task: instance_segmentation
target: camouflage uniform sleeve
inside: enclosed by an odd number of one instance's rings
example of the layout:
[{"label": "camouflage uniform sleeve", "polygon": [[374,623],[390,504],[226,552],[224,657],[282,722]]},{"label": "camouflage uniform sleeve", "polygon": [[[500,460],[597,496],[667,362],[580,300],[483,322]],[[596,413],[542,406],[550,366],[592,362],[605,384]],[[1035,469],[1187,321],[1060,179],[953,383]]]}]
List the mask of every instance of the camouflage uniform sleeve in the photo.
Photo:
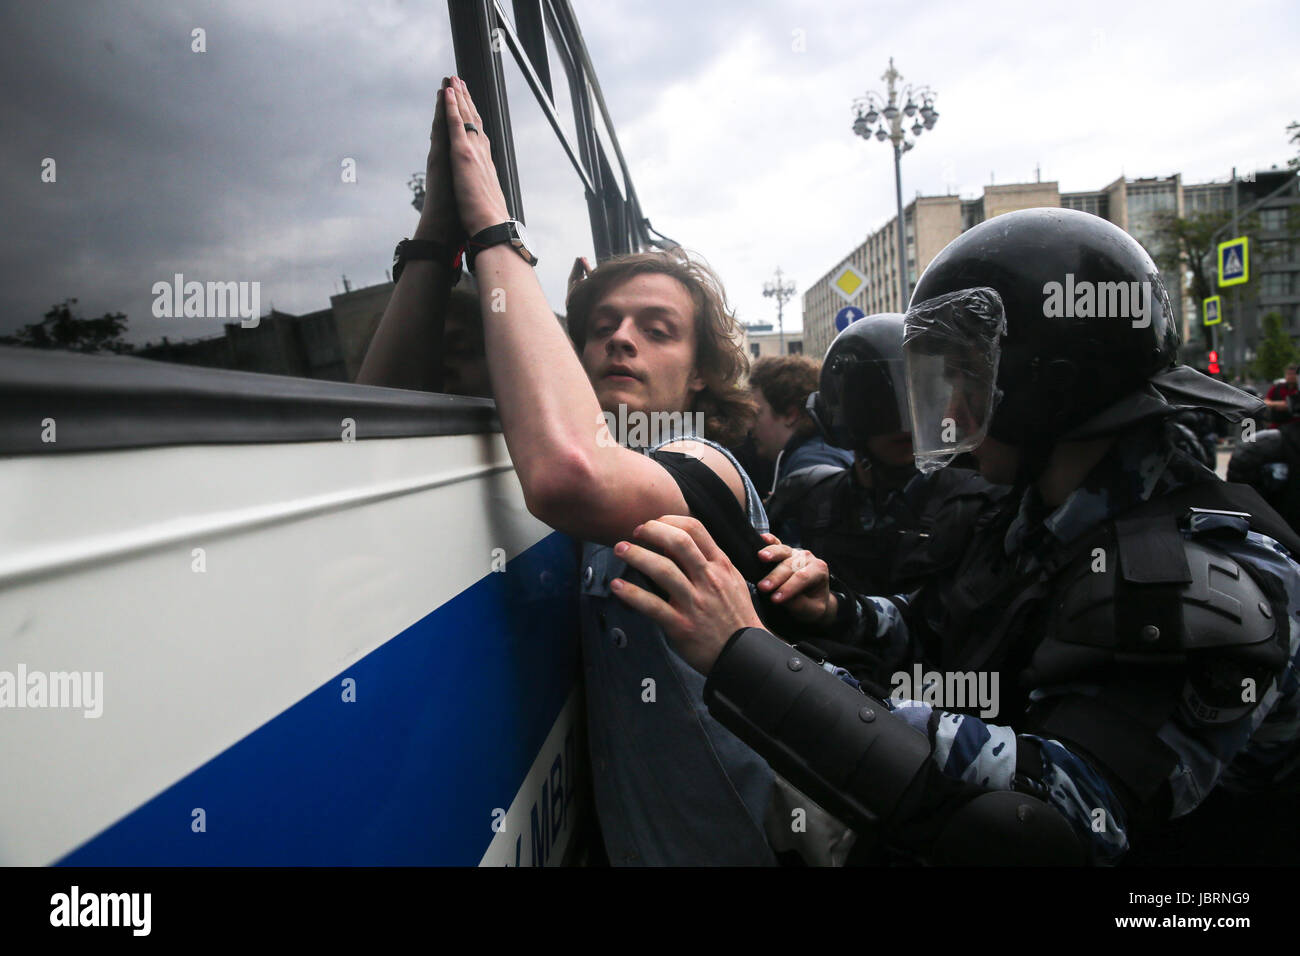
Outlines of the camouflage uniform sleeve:
[{"label": "camouflage uniform sleeve", "polygon": [[911,603],[908,595],[895,595],[891,597],[854,595],[854,605],[845,642],[871,649],[880,657],[886,667],[895,667],[916,658],[919,654],[905,616]]},{"label": "camouflage uniform sleeve", "polygon": [[1128,848],[1127,821],[1122,805],[1104,779],[1083,759],[1056,740],[1017,734],[1013,728],[986,722],[978,717],[948,712],[914,700],[891,698],[885,702],[893,713],[930,738],[933,761],[945,775],[992,790],[1011,790],[1015,774],[1018,743],[1023,736],[1037,741],[1042,757],[1042,782],[1047,791],[1042,795],[1073,825],[1092,864],[1113,864]]},{"label": "camouflage uniform sleeve", "polygon": [[[1239,792],[1264,791],[1300,770],[1300,567],[1274,539],[1243,529],[1241,538],[1215,542],[1234,560],[1271,573],[1283,583],[1287,593],[1289,644],[1285,665],[1275,679],[1258,688],[1257,700],[1248,700],[1238,712],[1208,711],[1184,701],[1156,735],[1177,757],[1168,781],[1172,801],[1171,819],[1190,813],[1219,785]],[[1130,847],[1130,828],[1127,814],[1116,792],[1091,764],[1062,741],[1028,734],[911,699],[892,698],[885,702],[895,714],[929,737],[934,761],[945,775],[989,789],[1013,789],[1018,743],[1027,738],[1037,741],[1042,755],[1042,780],[1048,800],[1073,824],[1093,863],[1114,864]],[[1041,701],[1060,694],[1096,695],[1100,685],[1075,683],[1065,687],[1038,687],[1030,697]],[[1204,531],[1223,530],[1224,518],[1206,515]]]},{"label": "camouflage uniform sleeve", "polygon": [[[934,763],[945,776],[991,790],[1013,790],[1019,740],[1027,738],[1037,742],[1042,761],[1041,798],[1051,803],[1074,827],[1090,863],[1102,865],[1115,863],[1129,847],[1126,814],[1118,797],[1091,765],[1058,740],[1018,733],[1011,727],[993,724],[976,717],[942,710],[909,698],[893,696],[883,702],[898,717],[928,738]],[[850,685],[860,687],[849,672],[828,662],[822,666]]]}]

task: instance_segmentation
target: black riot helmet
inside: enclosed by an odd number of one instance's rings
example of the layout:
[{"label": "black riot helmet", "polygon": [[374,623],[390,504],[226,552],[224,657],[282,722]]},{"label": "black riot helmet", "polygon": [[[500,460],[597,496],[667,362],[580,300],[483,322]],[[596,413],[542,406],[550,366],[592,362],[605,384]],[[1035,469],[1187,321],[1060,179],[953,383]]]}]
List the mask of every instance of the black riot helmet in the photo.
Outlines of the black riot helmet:
[{"label": "black riot helmet", "polygon": [[[1165,286],[1151,257],[1136,240],[1114,224],[1093,215],[1062,208],[1037,208],[1003,214],[980,224],[953,240],[928,266],[914,290],[905,331],[918,464],[927,471],[953,456],[925,441],[923,421],[948,422],[947,442],[953,441],[952,417],[935,404],[949,397],[954,408],[975,409],[967,421],[956,423],[957,438],[970,437],[976,445],[985,433],[1009,445],[1049,447],[1174,364],[1180,337]],[[950,380],[947,387],[934,387],[941,374]]]},{"label": "black riot helmet", "polygon": [[809,396],[807,407],[829,443],[867,456],[867,440],[874,436],[911,431],[911,424],[903,356],[904,314],[884,313],[865,317],[849,325],[835,337],[823,360],[819,391]]}]

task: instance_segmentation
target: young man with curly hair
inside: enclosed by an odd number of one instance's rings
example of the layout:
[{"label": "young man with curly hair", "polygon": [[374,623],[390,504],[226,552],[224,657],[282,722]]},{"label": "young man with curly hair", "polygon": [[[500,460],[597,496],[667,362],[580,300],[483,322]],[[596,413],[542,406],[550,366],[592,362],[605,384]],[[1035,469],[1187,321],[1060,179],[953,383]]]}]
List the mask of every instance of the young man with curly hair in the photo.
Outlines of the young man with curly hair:
[{"label": "young man with curly hair", "polygon": [[[721,284],[707,266],[680,251],[641,253],[610,260],[571,284],[567,305],[568,336],[557,323],[524,249],[497,238],[510,219],[479,116],[463,82],[453,77],[440,91],[432,136],[426,202],[417,236],[451,246],[463,226],[480,297],[488,368],[504,434],[529,510],[542,521],[583,541],[580,596],[590,744],[597,811],[609,859],[614,865],[767,865],[775,860],[763,829],[773,792],[773,773],[762,759],[708,715],[702,696],[704,679],[670,649],[656,623],[613,599],[609,583],[627,571],[611,546],[657,515],[691,513],[673,473],[662,462],[686,454],[717,474],[760,534],[768,528],[757,490],[725,446],[739,442],[753,418],[753,406],[742,380],[748,367]],[[407,264],[370,349],[360,381],[390,385],[420,380],[420,362],[432,367],[439,345],[426,316],[445,300],[453,273],[448,263],[416,259]],[[607,424],[639,419],[684,424],[645,447],[627,447]]]}]

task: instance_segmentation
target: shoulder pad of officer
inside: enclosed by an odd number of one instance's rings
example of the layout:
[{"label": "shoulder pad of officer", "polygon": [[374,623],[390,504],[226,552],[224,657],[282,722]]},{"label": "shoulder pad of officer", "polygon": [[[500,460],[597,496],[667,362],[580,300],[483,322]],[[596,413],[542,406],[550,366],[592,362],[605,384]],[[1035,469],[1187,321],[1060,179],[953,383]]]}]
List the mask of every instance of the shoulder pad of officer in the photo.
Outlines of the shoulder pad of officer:
[{"label": "shoulder pad of officer", "polygon": [[1065,573],[1063,584],[1056,592],[1052,610],[1054,643],[1141,656],[1263,644],[1271,640],[1278,626],[1278,609],[1248,571],[1233,558],[1194,539],[1178,538],[1186,565],[1186,580],[1166,580],[1153,583],[1135,582],[1125,575],[1121,556],[1113,543],[1086,551]]}]

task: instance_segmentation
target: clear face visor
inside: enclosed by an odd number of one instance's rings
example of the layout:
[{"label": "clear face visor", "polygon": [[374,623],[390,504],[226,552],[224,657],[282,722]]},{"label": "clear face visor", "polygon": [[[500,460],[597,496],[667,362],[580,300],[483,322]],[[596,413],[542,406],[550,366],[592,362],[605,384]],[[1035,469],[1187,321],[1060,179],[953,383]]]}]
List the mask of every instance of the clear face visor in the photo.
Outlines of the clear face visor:
[{"label": "clear face visor", "polygon": [[916,468],[926,475],[949,464],[957,455],[974,450],[983,442],[1000,397],[996,387],[1001,339],[1006,327],[1000,299],[992,289],[973,289],[938,297],[909,309],[905,326],[904,351]]}]

